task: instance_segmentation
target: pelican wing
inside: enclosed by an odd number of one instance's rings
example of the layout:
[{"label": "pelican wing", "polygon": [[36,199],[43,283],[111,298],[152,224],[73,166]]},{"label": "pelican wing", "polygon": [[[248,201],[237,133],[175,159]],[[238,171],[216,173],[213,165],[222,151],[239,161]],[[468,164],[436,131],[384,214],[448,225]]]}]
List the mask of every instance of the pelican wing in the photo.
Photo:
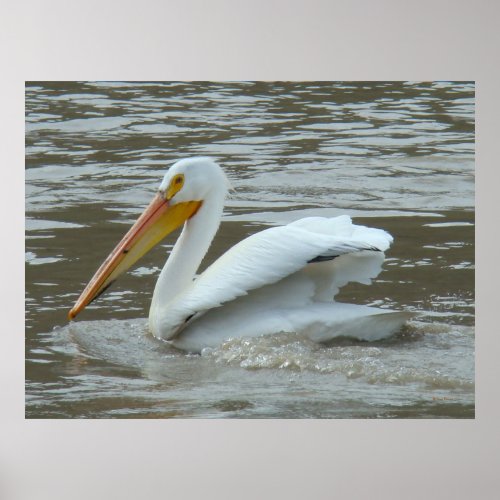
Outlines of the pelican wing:
[{"label": "pelican wing", "polygon": [[[191,286],[173,301],[168,308],[168,315],[169,331],[174,323],[182,327],[188,318],[244,296],[250,292],[279,282],[303,270],[310,276],[315,274],[314,269],[325,269],[325,261],[331,261],[341,256],[358,256],[353,261],[346,259],[342,262],[335,260],[335,265],[328,266],[327,276],[317,276],[315,280],[316,290],[284,290],[289,302],[290,295],[314,297],[319,300],[331,300],[340,286],[350,281],[359,281],[365,283],[378,274],[384,256],[382,252],[386,250],[392,241],[392,237],[382,230],[353,225],[348,215],[334,218],[306,218],[284,226],[270,228],[252,235],[238,243],[224,254],[193,282]],[[175,336],[181,330],[177,329],[168,338]],[[369,265],[363,265],[363,261],[367,261]]]}]

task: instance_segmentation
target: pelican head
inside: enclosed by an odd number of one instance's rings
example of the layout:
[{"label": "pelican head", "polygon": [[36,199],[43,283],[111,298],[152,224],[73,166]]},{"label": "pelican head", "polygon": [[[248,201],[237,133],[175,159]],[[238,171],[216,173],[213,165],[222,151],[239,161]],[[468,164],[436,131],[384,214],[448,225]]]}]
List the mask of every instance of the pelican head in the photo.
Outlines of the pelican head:
[{"label": "pelican head", "polygon": [[205,200],[213,190],[219,191],[222,187],[226,192],[229,187],[229,182],[224,172],[219,165],[209,158],[201,157],[197,157],[180,160],[173,164],[166,173],[159,187],[159,193],[163,192],[165,199],[169,200],[171,205],[178,203]]},{"label": "pelican head", "polygon": [[199,157],[180,160],[173,164],[165,175],[154,198],[148,206],[99,268],[82,293],[68,315],[70,321],[89,304],[105,291],[121,274],[127,270],[141,257],[173,231],[195,216],[205,201],[214,196],[223,200],[229,187],[229,182],[223,171],[218,164],[208,158]]}]

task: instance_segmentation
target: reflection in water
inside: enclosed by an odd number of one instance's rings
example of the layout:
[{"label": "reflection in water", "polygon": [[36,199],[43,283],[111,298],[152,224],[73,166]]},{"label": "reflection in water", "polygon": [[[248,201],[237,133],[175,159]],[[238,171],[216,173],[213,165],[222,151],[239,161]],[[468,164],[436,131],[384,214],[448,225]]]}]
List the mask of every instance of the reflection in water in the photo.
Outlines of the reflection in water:
[{"label": "reflection in water", "polygon": [[[262,83],[50,83],[27,84],[26,93],[26,409],[28,417],[377,417],[472,417],[474,408],[474,86],[467,83]],[[83,319],[67,328],[66,313],[97,266],[145,206],[168,165],[180,158],[199,154],[214,157],[224,166],[235,188],[227,204],[223,223],[202,268],[239,240],[260,229],[310,215],[332,216],[349,213],[357,223],[386,229],[396,237],[381,275],[370,287],[352,284],[343,290],[338,300],[420,312],[420,318],[390,344],[342,343],[324,347],[286,336],[246,343],[234,341],[196,357],[182,355],[151,339],[134,321],[125,327],[125,320],[146,317],[153,285],[175,237],[169,238],[91,307]]]}]

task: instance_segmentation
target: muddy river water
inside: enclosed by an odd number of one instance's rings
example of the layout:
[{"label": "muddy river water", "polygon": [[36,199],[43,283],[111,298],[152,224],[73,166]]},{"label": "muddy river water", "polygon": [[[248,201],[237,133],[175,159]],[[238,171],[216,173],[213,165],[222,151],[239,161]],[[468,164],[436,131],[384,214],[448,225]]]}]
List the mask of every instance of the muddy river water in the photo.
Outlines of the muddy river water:
[{"label": "muddy river water", "polygon": [[[27,418],[215,418],[474,418],[474,84],[465,82],[196,82],[192,83],[36,82],[26,84],[26,410]],[[69,325],[65,317],[89,278],[149,201],[169,165],[181,158],[200,155],[215,158],[224,168],[234,185],[218,234],[202,265],[202,270],[233,244],[256,231],[311,215],[332,216],[348,213],[356,223],[387,229],[395,238],[382,272],[371,285],[349,284],[336,300],[418,312],[418,316],[391,339],[370,343],[339,339],[324,347],[290,333],[250,339],[231,339],[198,355],[185,354],[151,337],[145,325],[154,284],[177,234],[171,235]]]}]

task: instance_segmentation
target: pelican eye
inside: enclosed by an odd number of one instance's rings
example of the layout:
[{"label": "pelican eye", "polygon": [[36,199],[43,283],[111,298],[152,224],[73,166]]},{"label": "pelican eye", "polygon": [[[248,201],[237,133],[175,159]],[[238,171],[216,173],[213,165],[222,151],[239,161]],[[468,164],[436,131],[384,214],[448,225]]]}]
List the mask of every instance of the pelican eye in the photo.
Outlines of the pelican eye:
[{"label": "pelican eye", "polygon": [[169,200],[181,189],[184,183],[184,176],[183,174],[179,174],[172,178],[172,179],[166,192],[166,199]]}]

